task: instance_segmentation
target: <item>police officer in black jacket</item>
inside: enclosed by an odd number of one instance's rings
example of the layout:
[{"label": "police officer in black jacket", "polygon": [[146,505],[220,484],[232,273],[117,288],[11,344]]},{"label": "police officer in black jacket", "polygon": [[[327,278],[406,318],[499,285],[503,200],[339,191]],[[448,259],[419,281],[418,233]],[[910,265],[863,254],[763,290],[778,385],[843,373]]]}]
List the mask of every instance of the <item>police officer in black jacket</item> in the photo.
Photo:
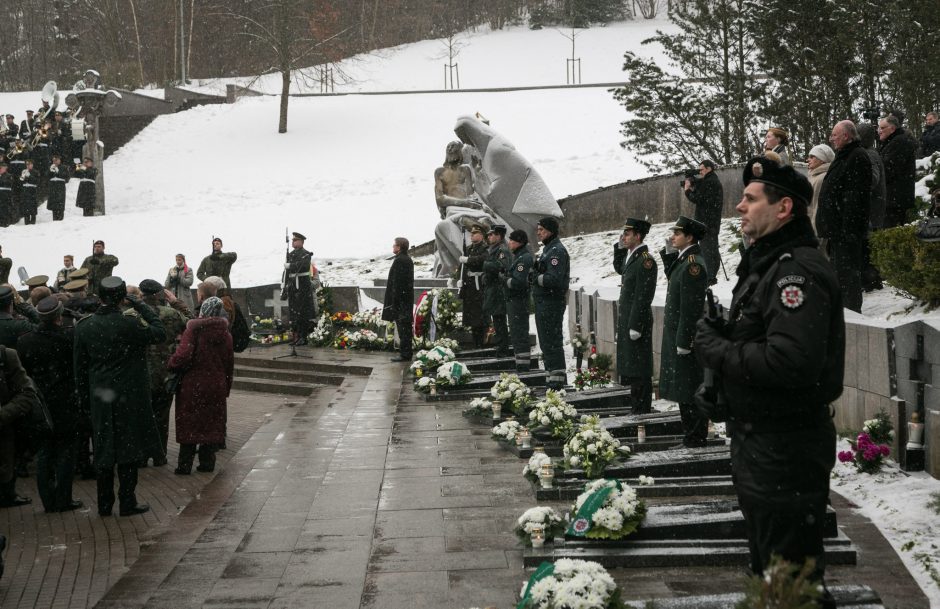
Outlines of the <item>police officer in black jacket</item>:
[{"label": "police officer in black jacket", "polygon": [[[836,439],[830,404],[841,394],[844,368],[845,330],[839,284],[832,266],[820,252],[806,209],[814,191],[807,180],[793,169],[757,156],[746,164],[743,177],[746,188],[737,209],[742,219],[742,231],[754,241],[742,258],[727,325],[700,320],[693,350],[701,363],[719,374],[726,402],[734,483],[747,528],[753,572],[761,574],[773,553],[794,564],[815,559],[814,578],[821,581],[824,571],[823,532]],[[700,390],[697,402],[713,420],[725,418],[716,412],[714,401]]]}]

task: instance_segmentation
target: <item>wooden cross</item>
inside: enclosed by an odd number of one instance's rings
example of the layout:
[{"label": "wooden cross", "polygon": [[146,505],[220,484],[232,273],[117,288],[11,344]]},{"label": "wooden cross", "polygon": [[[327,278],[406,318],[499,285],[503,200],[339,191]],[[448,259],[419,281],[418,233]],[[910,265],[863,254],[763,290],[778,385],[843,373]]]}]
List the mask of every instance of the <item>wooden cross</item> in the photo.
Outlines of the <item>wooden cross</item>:
[{"label": "wooden cross", "polygon": [[274,289],[272,292],[272,298],[264,300],[264,305],[273,309],[273,318],[280,319],[282,318],[282,310],[288,306],[288,302],[281,299],[281,289]]}]

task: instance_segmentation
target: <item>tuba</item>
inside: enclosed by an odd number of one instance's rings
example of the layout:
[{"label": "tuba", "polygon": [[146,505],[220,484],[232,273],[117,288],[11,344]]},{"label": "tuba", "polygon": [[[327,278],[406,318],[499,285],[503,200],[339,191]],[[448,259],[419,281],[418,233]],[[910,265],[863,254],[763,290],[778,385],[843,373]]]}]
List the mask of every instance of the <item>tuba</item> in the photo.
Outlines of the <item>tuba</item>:
[{"label": "tuba", "polygon": [[57,90],[57,85],[55,81],[48,81],[43,87],[41,91],[41,98],[43,102],[49,103],[49,108],[35,121],[41,125],[47,119],[49,115],[53,113],[60,103],[60,96]]}]

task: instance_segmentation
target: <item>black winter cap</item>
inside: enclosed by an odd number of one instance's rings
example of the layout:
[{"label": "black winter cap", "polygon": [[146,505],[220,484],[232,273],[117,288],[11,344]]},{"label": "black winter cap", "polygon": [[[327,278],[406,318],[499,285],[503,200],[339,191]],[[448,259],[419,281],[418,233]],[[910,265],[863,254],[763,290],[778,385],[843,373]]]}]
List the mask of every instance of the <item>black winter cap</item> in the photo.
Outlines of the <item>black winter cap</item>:
[{"label": "black winter cap", "polygon": [[509,236],[509,240],[514,241],[523,245],[528,245],[528,236],[526,232],[522,230],[513,230]]},{"label": "black winter cap", "polygon": [[158,281],[151,279],[146,279],[140,282],[139,288],[143,294],[148,295],[153,295],[158,294],[163,292],[163,287]]},{"label": "black winter cap", "polygon": [[544,217],[538,221],[538,225],[542,226],[545,229],[552,233],[553,235],[558,236],[559,225],[557,219],[553,217]]}]

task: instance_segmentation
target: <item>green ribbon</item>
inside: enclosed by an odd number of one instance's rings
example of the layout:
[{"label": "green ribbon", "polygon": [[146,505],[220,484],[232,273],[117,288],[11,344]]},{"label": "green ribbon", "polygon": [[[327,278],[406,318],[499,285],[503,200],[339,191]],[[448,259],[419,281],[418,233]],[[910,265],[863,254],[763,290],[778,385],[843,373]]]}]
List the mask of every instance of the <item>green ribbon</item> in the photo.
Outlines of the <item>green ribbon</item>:
[{"label": "green ribbon", "polygon": [[464,369],[463,365],[459,363],[455,363],[452,367],[452,375],[455,381],[455,382],[459,382],[460,379],[463,375]]},{"label": "green ribbon", "polygon": [[531,597],[532,589],[536,583],[545,578],[552,575],[554,571],[554,564],[546,561],[541,563],[528,581],[522,598],[518,604],[516,609],[525,609]]},{"label": "green ribbon", "polygon": [[577,537],[584,537],[591,529],[593,525],[592,515],[603,506],[610,493],[615,489],[619,490],[622,488],[619,480],[613,480],[616,484],[613,486],[605,485],[597,490],[588,497],[577,512],[565,534]]}]

